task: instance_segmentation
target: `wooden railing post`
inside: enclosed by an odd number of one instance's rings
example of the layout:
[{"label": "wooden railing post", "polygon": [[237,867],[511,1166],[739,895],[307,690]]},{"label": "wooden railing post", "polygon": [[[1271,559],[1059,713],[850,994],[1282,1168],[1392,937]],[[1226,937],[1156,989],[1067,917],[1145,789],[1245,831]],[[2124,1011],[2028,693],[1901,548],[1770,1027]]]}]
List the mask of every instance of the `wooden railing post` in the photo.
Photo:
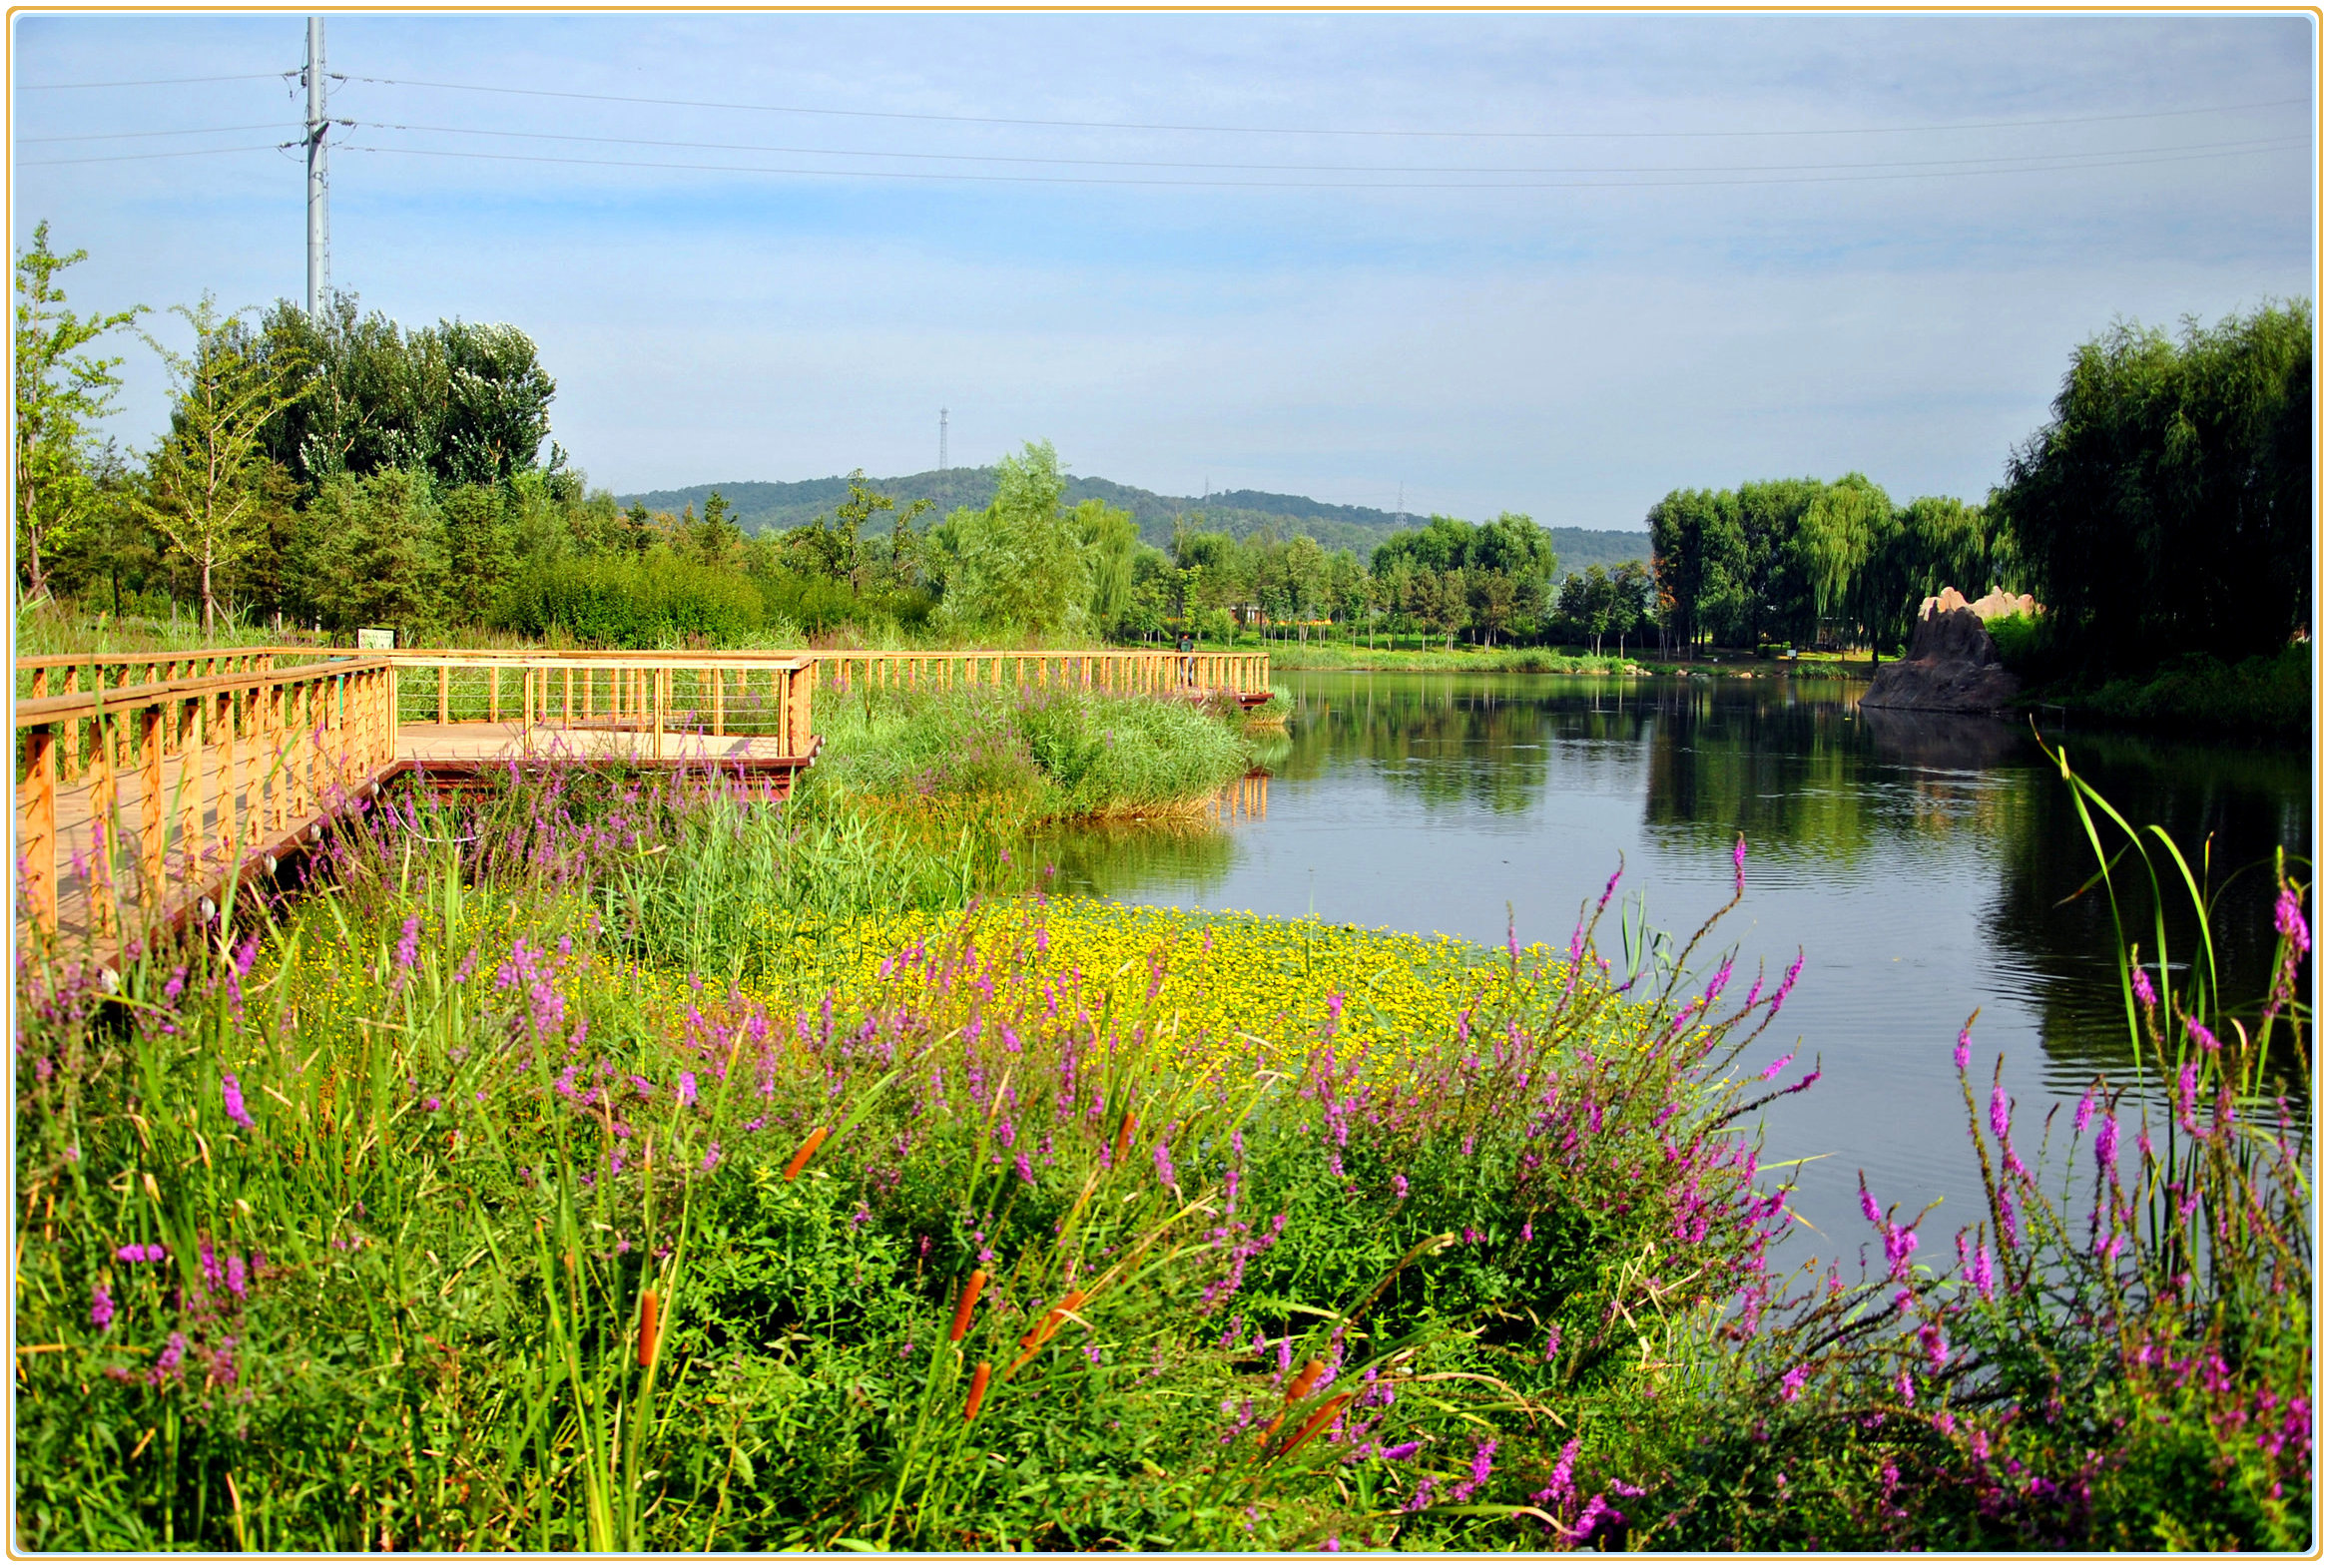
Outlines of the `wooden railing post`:
[{"label": "wooden railing post", "polygon": [[52,934],[56,931],[56,790],[55,730],[48,725],[25,729],[22,738],[24,776],[18,786],[21,806],[20,852],[27,912],[36,928]]},{"label": "wooden railing post", "polygon": [[163,882],[168,826],[163,790],[164,706],[157,703],[142,710],[139,716],[140,770],[140,819],[141,907],[149,924],[163,914]]}]

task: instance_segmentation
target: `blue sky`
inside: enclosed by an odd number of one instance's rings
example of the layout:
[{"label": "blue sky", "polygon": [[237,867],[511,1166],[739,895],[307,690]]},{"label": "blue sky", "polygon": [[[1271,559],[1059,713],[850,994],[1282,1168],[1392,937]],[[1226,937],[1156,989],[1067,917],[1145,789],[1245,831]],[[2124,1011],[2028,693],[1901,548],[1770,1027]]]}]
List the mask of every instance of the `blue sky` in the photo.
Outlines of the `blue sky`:
[{"label": "blue sky", "polygon": [[[2122,316],[2165,326],[2315,289],[2315,31],[2311,17],[1007,15],[333,16],[326,25],[339,149],[332,157],[333,283],[401,320],[507,319],[532,333],[559,385],[553,432],[594,481],[618,489],[931,467],[943,404],[957,464],[1049,437],[1070,468],[1174,493],[1239,486],[1477,517],[1508,508],[1566,527],[1633,527],[1668,488],[1861,469],[1897,495],[1981,495],[2045,411],[2072,346]],[[48,91],[35,85],[248,75],[298,66],[298,16],[19,16],[12,31],[13,243],[46,218],[57,246],[91,253],[64,277],[77,308],[166,307],[211,291],[232,308],[303,293],[303,193],[293,92],[277,78]],[[155,356],[132,343],[120,436],[150,442],[167,406]],[[422,82],[604,95],[600,100],[469,91]]]}]

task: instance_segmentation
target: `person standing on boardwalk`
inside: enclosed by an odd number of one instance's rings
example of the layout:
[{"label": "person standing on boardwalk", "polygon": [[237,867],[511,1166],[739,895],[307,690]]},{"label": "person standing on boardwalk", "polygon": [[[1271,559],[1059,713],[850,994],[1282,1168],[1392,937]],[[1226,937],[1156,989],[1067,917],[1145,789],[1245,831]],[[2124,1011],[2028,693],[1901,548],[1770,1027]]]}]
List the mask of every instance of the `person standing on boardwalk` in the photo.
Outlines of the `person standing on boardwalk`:
[{"label": "person standing on boardwalk", "polygon": [[1195,641],[1189,628],[1185,626],[1178,637],[1177,652],[1181,657],[1180,661],[1182,684],[1188,686],[1195,684]]}]

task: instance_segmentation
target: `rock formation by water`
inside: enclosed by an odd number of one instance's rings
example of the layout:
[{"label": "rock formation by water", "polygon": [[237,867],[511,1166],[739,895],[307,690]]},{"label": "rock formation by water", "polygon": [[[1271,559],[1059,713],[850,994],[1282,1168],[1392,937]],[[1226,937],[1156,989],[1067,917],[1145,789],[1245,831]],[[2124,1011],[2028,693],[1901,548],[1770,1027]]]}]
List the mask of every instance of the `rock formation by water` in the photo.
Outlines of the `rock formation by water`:
[{"label": "rock formation by water", "polygon": [[2020,679],[2003,665],[1985,624],[1988,620],[2018,613],[2035,616],[2040,610],[2028,595],[2010,596],[1996,590],[1972,604],[1954,588],[1924,601],[1906,658],[1880,670],[1862,700],[1863,708],[1892,708],[1967,713],[1989,712],[2001,708],[2020,691]]}]

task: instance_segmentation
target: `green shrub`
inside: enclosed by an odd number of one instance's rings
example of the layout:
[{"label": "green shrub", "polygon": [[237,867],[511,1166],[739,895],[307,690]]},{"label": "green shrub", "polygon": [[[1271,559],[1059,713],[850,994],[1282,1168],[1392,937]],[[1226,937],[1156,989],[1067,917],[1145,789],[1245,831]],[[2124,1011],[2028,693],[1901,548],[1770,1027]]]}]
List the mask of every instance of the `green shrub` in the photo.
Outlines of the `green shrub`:
[{"label": "green shrub", "polygon": [[745,574],[660,553],[637,559],[607,556],[562,559],[521,572],[505,595],[500,620],[510,629],[531,637],[565,636],[584,646],[643,649],[701,643],[726,647],[750,641],[769,619],[761,593]]}]

